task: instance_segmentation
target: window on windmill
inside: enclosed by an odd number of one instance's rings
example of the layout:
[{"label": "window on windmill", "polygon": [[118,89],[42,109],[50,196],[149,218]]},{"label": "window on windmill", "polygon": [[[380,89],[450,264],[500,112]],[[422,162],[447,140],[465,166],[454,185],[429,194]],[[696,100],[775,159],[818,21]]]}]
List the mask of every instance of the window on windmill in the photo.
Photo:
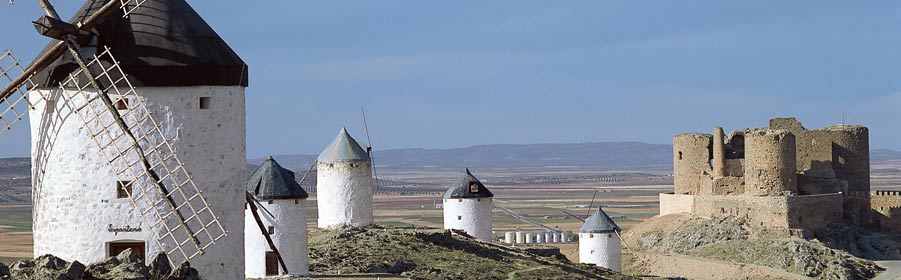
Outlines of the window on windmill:
[{"label": "window on windmill", "polygon": [[132,182],[130,181],[117,181],[116,185],[117,191],[117,198],[127,198],[130,196],[128,195],[132,193]]},{"label": "window on windmill", "polygon": [[117,110],[126,110],[128,109],[129,99],[126,97],[121,97],[116,101],[115,105]]},{"label": "window on windmill", "polygon": [[473,193],[478,193],[479,187],[478,189],[478,184],[473,182],[474,183],[470,183],[469,188],[470,186],[470,192]]},{"label": "window on windmill", "polygon": [[271,235],[275,233],[275,229],[274,226],[268,226],[268,234]]},{"label": "window on windmill", "polygon": [[199,108],[202,109],[210,109],[211,97],[200,97],[199,100]]},{"label": "window on windmill", "polygon": [[458,216],[458,218],[457,216],[458,220],[462,220],[462,216]]}]

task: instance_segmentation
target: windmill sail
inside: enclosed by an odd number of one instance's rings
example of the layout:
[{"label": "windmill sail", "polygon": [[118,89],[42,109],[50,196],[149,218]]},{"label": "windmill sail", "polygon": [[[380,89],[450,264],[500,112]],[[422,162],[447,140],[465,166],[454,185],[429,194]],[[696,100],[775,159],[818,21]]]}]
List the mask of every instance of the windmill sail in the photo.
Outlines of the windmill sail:
[{"label": "windmill sail", "polygon": [[[151,116],[152,112],[135,90],[107,47],[102,52],[86,64],[87,69],[81,68],[70,74],[69,78],[60,84],[62,102],[69,112],[77,116],[84,124],[85,130],[114,172],[118,180],[132,182],[132,187],[128,194],[134,207],[138,210],[146,226],[154,229],[159,245],[169,256],[171,261],[176,264],[202,254],[205,249],[228,234],[187,171],[157,121]],[[116,112],[111,111],[103,94],[114,100]],[[93,83],[83,82],[94,79],[104,88],[95,88]],[[127,131],[121,129],[120,120],[125,124]]]},{"label": "windmill sail", "polygon": [[21,65],[20,61],[13,56],[11,52],[8,50],[0,54],[0,84],[5,88],[9,87],[10,91],[6,92],[5,96],[0,96],[0,127],[0,135],[12,129],[13,125],[24,118],[28,113],[38,103],[43,101],[43,99],[29,100],[28,95],[25,89],[26,86],[34,86],[30,79],[25,79],[23,83],[12,85],[17,77],[23,76],[25,70]]},{"label": "windmill sail", "polygon": [[127,17],[133,12],[139,9],[147,0],[119,0],[121,4],[121,9],[122,9],[124,13],[123,17]]}]

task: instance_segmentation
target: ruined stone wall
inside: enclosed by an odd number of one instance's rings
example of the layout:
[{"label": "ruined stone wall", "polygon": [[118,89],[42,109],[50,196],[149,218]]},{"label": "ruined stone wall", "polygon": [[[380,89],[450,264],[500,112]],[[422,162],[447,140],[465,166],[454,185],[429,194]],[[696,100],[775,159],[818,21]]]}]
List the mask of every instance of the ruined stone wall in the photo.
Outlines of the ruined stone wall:
[{"label": "ruined stone wall", "polygon": [[710,163],[711,158],[712,140],[713,136],[709,134],[688,133],[678,135],[674,137],[674,167],[674,182],[676,194],[698,194],[700,186],[700,175],[713,172]]},{"label": "ruined stone wall", "polygon": [[660,211],[660,216],[665,215],[679,213],[692,213],[692,211],[694,200],[694,196],[690,195],[669,193],[662,193],[659,195]]},{"label": "ruined stone wall", "polygon": [[816,230],[830,223],[840,221],[844,215],[842,206],[843,198],[841,193],[834,194],[795,196],[762,196],[740,195],[704,195],[694,196],[692,213],[697,216],[713,218],[736,217],[745,219],[750,226],[757,228],[780,229],[799,229]]},{"label": "ruined stone wall", "polygon": [[813,230],[818,229],[830,223],[841,221],[843,217],[843,196],[841,193],[807,195],[795,196],[787,196],[788,210],[788,223],[790,228],[800,228]]},{"label": "ruined stone wall", "polygon": [[867,127],[852,125],[837,125],[822,129],[831,135],[832,151],[832,164],[836,177],[848,181],[849,191],[856,192],[870,192],[870,186],[869,137]]},{"label": "ruined stone wall", "polygon": [[756,129],[747,134],[745,138],[745,193],[755,195],[773,195],[788,192],[797,193],[797,174],[795,148],[795,136],[786,130]]},{"label": "ruined stone wall", "polygon": [[796,153],[796,160],[797,170],[811,176],[824,177],[830,178],[834,176],[832,164],[832,138],[831,134],[825,131],[817,130],[809,130],[803,127],[802,123],[793,118],[775,118],[770,120],[769,125],[769,129],[780,129],[787,130],[795,135]]},{"label": "ruined stone wall", "polygon": [[701,176],[701,184],[700,195],[733,195],[744,194],[745,189],[744,184],[744,178],[740,177],[733,177],[729,176],[725,177],[719,177]]},{"label": "ruined stone wall", "polygon": [[725,162],[725,176],[738,177],[744,177],[744,159],[727,159]]},{"label": "ruined stone wall", "polygon": [[702,195],[700,196],[695,196],[693,211],[694,215],[711,218],[736,217],[744,219],[753,227],[768,228],[789,228],[787,196],[761,196],[739,195]]},{"label": "ruined stone wall", "polygon": [[857,225],[881,230],[897,234],[901,233],[901,192],[893,191],[872,191],[870,192],[853,192],[848,195],[845,200],[845,217]]}]

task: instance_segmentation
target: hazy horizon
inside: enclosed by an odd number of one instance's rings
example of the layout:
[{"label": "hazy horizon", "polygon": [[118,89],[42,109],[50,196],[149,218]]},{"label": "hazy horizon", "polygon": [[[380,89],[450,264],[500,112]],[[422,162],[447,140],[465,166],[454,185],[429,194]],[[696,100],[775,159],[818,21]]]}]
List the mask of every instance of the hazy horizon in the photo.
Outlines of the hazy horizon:
[{"label": "hazy horizon", "polygon": [[[564,4],[538,1],[498,2],[342,1],[316,2],[280,1],[271,5],[230,1],[189,1],[206,20],[250,66],[250,86],[247,91],[247,158],[256,158],[271,154],[318,154],[345,125],[362,144],[366,142],[359,110],[365,105],[373,140],[377,150],[404,148],[451,148],[487,144],[618,142],[670,143],[672,136],[684,132],[710,132],[716,124],[730,130],[765,126],[770,118],[795,116],[811,130],[841,122],[843,110],[848,123],[870,126],[871,148],[901,149],[901,133],[894,122],[901,119],[901,52],[901,35],[896,30],[901,22],[901,2],[782,1],[571,1]],[[27,64],[48,40],[36,33],[30,23],[42,14],[34,1],[17,1],[14,6],[0,5],[0,23],[5,40],[0,49],[10,49]],[[29,155],[27,121],[3,136],[0,157]],[[53,1],[66,19],[83,1]]]}]

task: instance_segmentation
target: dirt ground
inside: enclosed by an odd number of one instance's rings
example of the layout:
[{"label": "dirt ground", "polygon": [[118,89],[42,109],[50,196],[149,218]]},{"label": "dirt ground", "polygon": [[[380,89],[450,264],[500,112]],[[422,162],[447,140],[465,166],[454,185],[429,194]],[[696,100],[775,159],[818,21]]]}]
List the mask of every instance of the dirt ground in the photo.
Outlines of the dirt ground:
[{"label": "dirt ground", "polygon": [[652,275],[664,277],[682,277],[690,279],[703,280],[736,279],[813,279],[805,276],[790,273],[780,270],[761,266],[710,260],[676,254],[670,255],[665,255],[645,253],[636,253],[634,259],[630,260],[632,267],[626,268],[626,272],[641,275]]}]

